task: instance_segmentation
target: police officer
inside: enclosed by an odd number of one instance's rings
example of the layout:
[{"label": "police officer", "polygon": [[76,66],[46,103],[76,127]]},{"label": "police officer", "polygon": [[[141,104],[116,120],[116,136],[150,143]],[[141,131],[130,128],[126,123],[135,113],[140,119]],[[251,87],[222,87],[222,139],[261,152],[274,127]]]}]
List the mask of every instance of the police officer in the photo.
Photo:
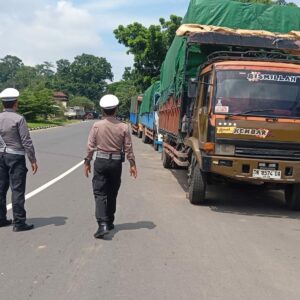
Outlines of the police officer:
[{"label": "police officer", "polygon": [[13,88],[7,88],[0,93],[0,98],[1,98],[4,110],[0,115],[0,227],[8,226],[12,224],[12,220],[7,219],[6,197],[9,186],[10,186],[12,193],[13,224],[13,232],[32,230],[34,225],[26,224],[26,212],[24,207],[25,201],[25,192],[27,171],[25,156],[26,153],[31,163],[33,174],[37,172],[38,166],[36,161],[35,152],[26,122],[23,116],[16,113],[18,104],[19,91]]},{"label": "police officer", "polygon": [[90,163],[95,152],[94,172],[93,181],[93,189],[96,207],[95,214],[99,226],[97,231],[94,235],[95,238],[103,238],[108,232],[114,228],[114,216],[116,209],[116,201],[121,182],[122,163],[124,152],[127,153],[127,158],[130,164],[130,175],[136,178],[137,172],[130,133],[128,125],[116,119],[116,113],[119,102],[118,98],[113,95],[105,95],[100,100],[100,106],[102,109],[104,117],[93,125],[88,138],[87,155],[85,159],[85,172],[86,178],[91,171],[91,167]]}]

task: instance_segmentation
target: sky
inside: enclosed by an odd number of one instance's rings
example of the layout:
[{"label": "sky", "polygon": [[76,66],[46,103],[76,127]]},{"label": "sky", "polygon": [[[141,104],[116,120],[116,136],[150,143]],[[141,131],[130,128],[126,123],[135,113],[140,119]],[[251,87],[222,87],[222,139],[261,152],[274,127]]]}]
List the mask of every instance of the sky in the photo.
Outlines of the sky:
[{"label": "sky", "polygon": [[106,58],[111,65],[114,76],[114,81],[121,79],[125,67],[133,64],[132,56],[126,54],[127,49],[115,39],[113,32],[120,24],[127,25],[136,21],[148,26],[152,24],[158,24],[160,16],[168,19],[171,14],[183,16],[190,0],[61,0],[0,0],[0,59],[9,54],[21,58],[25,65],[35,65],[48,61],[54,63],[60,59],[67,59],[72,62],[75,56],[84,53]]},{"label": "sky", "polygon": [[[184,16],[190,0],[25,0],[0,0],[0,59],[9,54],[21,58],[25,65],[36,65],[46,61],[54,63],[60,59],[67,59],[72,62],[75,56],[84,53],[106,58],[111,65],[114,76],[114,81],[120,80],[126,66],[131,66],[133,61],[132,56],[126,54],[127,49],[115,39],[113,32],[120,24],[125,25],[135,22],[139,22],[147,26],[151,24],[158,24],[160,16],[166,19],[172,14]],[[300,6],[300,0],[292,1]]]}]

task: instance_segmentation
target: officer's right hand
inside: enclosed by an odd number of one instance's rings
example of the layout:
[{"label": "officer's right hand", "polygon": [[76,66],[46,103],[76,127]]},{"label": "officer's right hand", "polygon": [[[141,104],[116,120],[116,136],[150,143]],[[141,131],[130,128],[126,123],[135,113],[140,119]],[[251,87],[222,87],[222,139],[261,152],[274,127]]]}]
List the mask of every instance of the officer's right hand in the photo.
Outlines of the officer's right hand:
[{"label": "officer's right hand", "polygon": [[87,178],[89,177],[89,173],[91,173],[91,165],[89,164],[84,164],[84,173]]},{"label": "officer's right hand", "polygon": [[33,163],[31,164],[33,175],[35,175],[38,169],[38,167],[37,163]]},{"label": "officer's right hand", "polygon": [[131,166],[130,169],[130,175],[134,177],[135,178],[137,178],[137,170],[136,166]]}]

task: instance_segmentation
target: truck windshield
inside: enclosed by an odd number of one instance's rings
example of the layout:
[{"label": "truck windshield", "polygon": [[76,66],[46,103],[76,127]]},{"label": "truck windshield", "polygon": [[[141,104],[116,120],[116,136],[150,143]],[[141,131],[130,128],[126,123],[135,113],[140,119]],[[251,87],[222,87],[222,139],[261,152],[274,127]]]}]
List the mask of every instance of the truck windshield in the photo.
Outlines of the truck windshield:
[{"label": "truck windshield", "polygon": [[249,115],[273,117],[300,118],[300,74],[293,73],[279,72],[243,70],[218,70],[216,77],[216,88],[214,100],[214,112],[218,114],[233,115]]}]

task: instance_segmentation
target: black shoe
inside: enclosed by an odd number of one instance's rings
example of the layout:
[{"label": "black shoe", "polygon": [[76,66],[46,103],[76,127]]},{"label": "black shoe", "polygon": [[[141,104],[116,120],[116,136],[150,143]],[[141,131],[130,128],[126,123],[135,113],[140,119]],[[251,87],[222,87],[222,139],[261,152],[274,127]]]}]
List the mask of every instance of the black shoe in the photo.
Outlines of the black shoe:
[{"label": "black shoe", "polygon": [[13,228],[14,233],[15,232],[26,231],[30,230],[34,228],[34,225],[32,224],[28,225],[30,224],[22,223],[24,224],[15,224]]},{"label": "black shoe", "polygon": [[9,220],[5,219],[3,220],[1,220],[0,223],[0,227],[10,226],[12,224],[12,220],[8,219]]},{"label": "black shoe", "polygon": [[100,239],[104,237],[104,235],[108,234],[110,229],[109,230],[109,226],[110,226],[112,225],[104,224],[102,225],[100,225],[97,231],[94,235],[95,238]]}]

